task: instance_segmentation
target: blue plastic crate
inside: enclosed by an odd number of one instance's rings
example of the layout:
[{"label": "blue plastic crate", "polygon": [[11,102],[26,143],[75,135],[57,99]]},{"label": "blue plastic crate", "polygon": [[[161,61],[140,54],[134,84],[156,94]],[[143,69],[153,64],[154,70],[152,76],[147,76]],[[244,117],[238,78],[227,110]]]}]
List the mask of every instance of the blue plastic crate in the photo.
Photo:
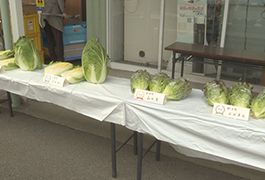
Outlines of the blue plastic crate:
[{"label": "blue plastic crate", "polygon": [[87,41],[87,33],[86,22],[77,22],[75,23],[69,23],[65,24],[64,29],[63,38],[64,44],[69,44],[82,43]]},{"label": "blue plastic crate", "polygon": [[[79,43],[87,42],[87,35],[86,26],[86,22],[79,22],[75,23],[69,23],[65,24],[64,29],[63,37],[63,41],[64,45]],[[43,46],[43,47],[47,47],[48,43],[48,40],[46,35],[43,29],[41,29],[42,38]]]}]

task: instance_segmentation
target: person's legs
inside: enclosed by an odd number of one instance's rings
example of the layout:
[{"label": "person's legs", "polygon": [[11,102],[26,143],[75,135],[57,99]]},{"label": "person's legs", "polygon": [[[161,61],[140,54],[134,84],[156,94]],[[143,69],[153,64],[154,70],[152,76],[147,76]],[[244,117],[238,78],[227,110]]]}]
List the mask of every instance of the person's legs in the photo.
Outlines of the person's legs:
[{"label": "person's legs", "polygon": [[60,61],[64,61],[64,47],[63,40],[63,36],[62,32],[52,27],[53,36],[54,36],[56,42],[57,54],[57,60]]},{"label": "person's legs", "polygon": [[54,38],[53,31],[52,33],[52,28],[48,22],[46,20],[46,24],[44,28],[44,31],[48,39],[48,49],[50,56],[50,57],[52,61],[56,61],[57,57],[56,56],[54,44],[55,43]]}]

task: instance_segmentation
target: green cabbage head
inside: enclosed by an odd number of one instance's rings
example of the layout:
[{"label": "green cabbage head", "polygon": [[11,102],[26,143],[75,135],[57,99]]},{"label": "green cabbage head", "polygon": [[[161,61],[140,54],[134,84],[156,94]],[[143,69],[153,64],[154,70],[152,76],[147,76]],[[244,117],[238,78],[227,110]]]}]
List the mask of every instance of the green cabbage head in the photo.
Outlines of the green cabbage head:
[{"label": "green cabbage head", "polygon": [[191,83],[183,78],[179,78],[177,79],[172,79],[169,83],[165,88],[163,92],[163,94],[165,94],[168,101],[172,100],[176,101],[181,100],[187,98],[190,93],[191,93],[192,89]]},{"label": "green cabbage head", "polygon": [[250,108],[251,114],[255,119],[264,118],[265,118],[265,89],[264,89],[255,97],[254,97],[251,103]]},{"label": "green cabbage head", "polygon": [[36,68],[41,69],[43,64],[40,59],[39,56],[39,54],[34,44],[33,43],[33,39],[29,38],[24,37],[26,36],[21,36],[14,44],[15,50],[14,48],[15,54],[15,62],[22,70],[29,71],[35,70]]},{"label": "green cabbage head", "polygon": [[156,74],[152,79],[149,86],[150,91],[154,92],[161,93],[163,92],[166,86],[167,86],[171,79],[167,74],[163,73],[158,73],[160,74]]},{"label": "green cabbage head", "polygon": [[83,69],[83,73],[86,80],[92,83],[103,83],[105,80],[109,72],[108,65],[109,56],[108,55],[106,51],[102,45],[96,41],[96,39],[92,37],[87,42],[82,53],[82,57],[81,60]]},{"label": "green cabbage head", "polygon": [[252,98],[252,92],[253,86],[251,84],[244,82],[245,83],[239,82],[230,87],[229,90],[228,96],[229,104],[235,106],[246,108],[248,108],[250,105]]},{"label": "green cabbage head", "polygon": [[215,80],[208,82],[204,84],[203,90],[205,98],[207,101],[209,105],[213,106],[215,104],[213,103],[227,104],[228,102],[228,91],[226,86],[224,82],[220,80],[221,81]]},{"label": "green cabbage head", "polygon": [[130,78],[131,90],[134,93],[136,89],[147,90],[149,90],[149,86],[151,79],[151,77],[150,73],[145,70],[138,70],[134,72],[133,72]]}]

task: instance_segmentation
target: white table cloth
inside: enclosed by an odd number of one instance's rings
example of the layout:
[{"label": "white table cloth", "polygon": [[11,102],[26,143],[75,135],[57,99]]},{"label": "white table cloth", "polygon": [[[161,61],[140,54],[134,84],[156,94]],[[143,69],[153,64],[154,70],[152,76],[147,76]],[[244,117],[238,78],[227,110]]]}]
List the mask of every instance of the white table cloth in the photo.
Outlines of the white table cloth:
[{"label": "white table cloth", "polygon": [[63,87],[45,83],[43,81],[43,69],[32,71],[23,71],[19,68],[14,70],[8,71],[0,75],[0,89],[19,95],[40,101],[52,103],[61,106],[79,113],[93,118],[97,120],[111,122],[116,124],[125,125],[125,113],[124,109],[125,107],[124,103],[126,98],[131,97],[130,86],[128,79],[114,77],[108,76],[105,82],[101,84],[94,84],[84,81],[77,84],[70,84]]},{"label": "white table cloth", "polygon": [[184,154],[189,156],[202,158],[225,163],[231,163],[237,165],[264,171],[265,169],[265,120],[255,120],[251,118],[247,121],[233,119],[211,114],[212,110],[212,107],[208,105],[204,98],[203,92],[197,89],[193,89],[191,94],[186,99],[179,101],[170,101],[163,105],[153,104],[139,100],[127,99],[126,104],[126,127],[139,132],[152,135],[157,139],[166,142],[171,143],[175,149]]}]

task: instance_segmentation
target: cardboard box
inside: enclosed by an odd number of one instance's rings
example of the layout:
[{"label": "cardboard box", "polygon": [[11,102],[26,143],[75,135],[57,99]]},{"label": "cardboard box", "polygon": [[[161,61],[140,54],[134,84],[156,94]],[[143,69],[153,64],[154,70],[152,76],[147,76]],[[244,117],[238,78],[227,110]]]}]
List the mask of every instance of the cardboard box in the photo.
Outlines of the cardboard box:
[{"label": "cardboard box", "polygon": [[36,5],[33,5],[23,4],[23,13],[24,15],[37,14],[37,10]]}]

